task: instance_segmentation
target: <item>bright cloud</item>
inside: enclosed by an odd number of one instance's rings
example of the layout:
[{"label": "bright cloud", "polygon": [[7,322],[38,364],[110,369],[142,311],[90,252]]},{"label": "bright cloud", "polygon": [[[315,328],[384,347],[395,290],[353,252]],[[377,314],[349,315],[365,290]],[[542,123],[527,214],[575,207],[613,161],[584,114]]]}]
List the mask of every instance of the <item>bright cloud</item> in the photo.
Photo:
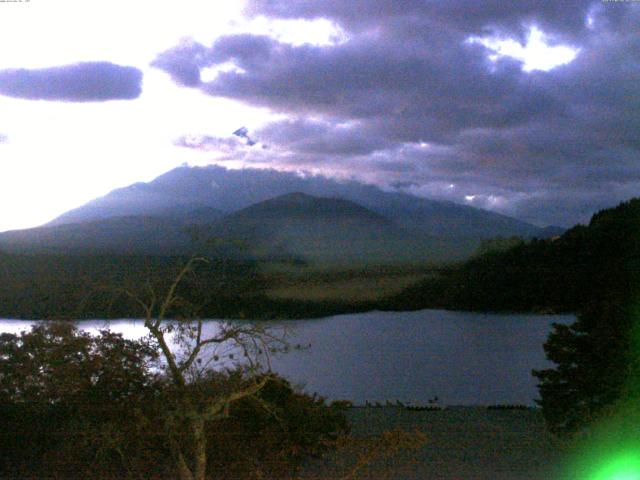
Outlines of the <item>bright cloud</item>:
[{"label": "bright cloud", "polygon": [[535,70],[548,71],[559,66],[567,64],[574,60],[581,49],[564,45],[554,45],[550,43],[548,37],[536,27],[531,27],[525,44],[509,38],[491,37],[486,38],[474,37],[469,38],[469,43],[478,43],[486,47],[493,52],[488,58],[494,62],[504,57],[510,57],[519,60],[523,63],[522,70],[528,73]]}]

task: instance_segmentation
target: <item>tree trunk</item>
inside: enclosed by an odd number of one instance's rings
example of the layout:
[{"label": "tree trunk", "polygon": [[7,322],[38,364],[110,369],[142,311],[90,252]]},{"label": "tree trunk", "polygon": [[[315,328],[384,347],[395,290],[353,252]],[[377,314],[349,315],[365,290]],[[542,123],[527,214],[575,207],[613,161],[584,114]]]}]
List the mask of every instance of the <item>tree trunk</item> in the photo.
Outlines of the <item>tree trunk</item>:
[{"label": "tree trunk", "polygon": [[175,459],[178,469],[178,475],[181,480],[195,480],[193,475],[187,464],[185,459],[181,451],[179,451],[179,447],[172,445],[171,447],[174,452]]},{"label": "tree trunk", "polygon": [[193,420],[192,430],[193,428],[194,452],[194,480],[205,480],[207,461],[206,451],[207,447],[207,442],[205,428],[205,421],[201,418],[197,418]]}]

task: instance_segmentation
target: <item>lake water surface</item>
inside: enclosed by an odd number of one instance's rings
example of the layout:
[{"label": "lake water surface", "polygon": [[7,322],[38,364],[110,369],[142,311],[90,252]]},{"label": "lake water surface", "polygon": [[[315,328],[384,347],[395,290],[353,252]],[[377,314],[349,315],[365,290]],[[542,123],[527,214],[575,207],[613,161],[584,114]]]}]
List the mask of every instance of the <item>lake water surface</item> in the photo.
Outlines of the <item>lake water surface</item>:
[{"label": "lake water surface", "polygon": [[[548,367],[542,346],[551,328],[551,322],[570,323],[575,319],[570,315],[543,315],[483,314],[434,310],[412,312],[373,312],[335,316],[319,319],[278,322],[278,326],[286,325],[289,341],[293,344],[312,345],[308,349],[275,356],[272,360],[273,369],[311,393],[316,392],[331,399],[350,399],[357,404],[400,400],[405,403],[426,404],[429,399],[437,395],[441,403],[451,405],[520,404],[532,405],[537,396],[536,381],[530,370]],[[146,334],[141,320],[117,320],[108,322],[95,320],[78,322],[81,328],[91,330],[107,327],[132,338]],[[29,328],[30,322],[0,319],[0,332],[15,332]],[[208,326],[215,330],[216,320],[210,320]]]}]

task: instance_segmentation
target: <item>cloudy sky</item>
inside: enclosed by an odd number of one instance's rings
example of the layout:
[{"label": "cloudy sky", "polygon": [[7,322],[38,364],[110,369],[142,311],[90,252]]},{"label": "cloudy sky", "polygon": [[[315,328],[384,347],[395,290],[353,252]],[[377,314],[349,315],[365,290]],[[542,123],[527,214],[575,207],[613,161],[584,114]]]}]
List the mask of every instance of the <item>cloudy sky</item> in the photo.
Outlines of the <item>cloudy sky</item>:
[{"label": "cloudy sky", "polygon": [[112,189],[152,178],[180,164],[272,168],[356,179],[420,195],[487,208],[540,224],[570,225],[585,220],[594,211],[640,194],[640,2],[573,0],[277,0],[148,2],[144,1],[24,0],[0,2],[0,203],[0,230],[37,225]]}]

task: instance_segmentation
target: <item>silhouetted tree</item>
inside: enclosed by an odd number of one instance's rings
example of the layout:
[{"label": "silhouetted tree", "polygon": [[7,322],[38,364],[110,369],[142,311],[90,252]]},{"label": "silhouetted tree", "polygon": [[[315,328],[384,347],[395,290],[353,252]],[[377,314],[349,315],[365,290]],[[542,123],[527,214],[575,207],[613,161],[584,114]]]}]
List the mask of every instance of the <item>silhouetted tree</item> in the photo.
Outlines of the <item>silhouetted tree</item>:
[{"label": "silhouetted tree", "polygon": [[556,364],[555,368],[533,372],[540,381],[539,389],[544,416],[552,431],[561,434],[570,434],[593,422],[606,409],[622,399],[636,395],[639,387],[640,371],[638,361],[640,357],[639,328],[640,310],[634,301],[612,295],[594,302],[581,313],[575,323],[569,326],[556,324],[545,345],[547,358]]},{"label": "silhouetted tree", "polygon": [[[129,291],[124,292],[140,306],[144,314],[144,324],[159,348],[172,387],[167,392],[167,404],[171,407],[167,410],[164,420],[169,446],[181,480],[205,480],[207,467],[207,431],[213,422],[218,422],[228,417],[231,405],[248,397],[254,396],[271,381],[276,381],[277,377],[262,370],[270,353],[285,345],[284,340],[258,324],[223,322],[215,325],[213,331],[206,329],[203,320],[197,317],[198,305],[189,298],[188,292],[181,292],[181,284],[198,263],[207,263],[208,259],[195,257],[186,262],[164,294],[159,295],[149,285],[144,297]],[[210,373],[223,368],[227,370],[237,370],[239,374],[226,377],[224,382],[216,382],[220,377]],[[178,320],[167,322],[169,313],[180,316]]]},{"label": "silhouetted tree", "polygon": [[[70,323],[37,324],[28,332],[0,335],[0,449],[3,465],[0,475],[4,478],[27,478],[47,475],[53,478],[84,478],[92,473],[88,466],[99,469],[97,456],[105,450],[105,446],[116,444],[121,453],[127,444],[114,437],[114,432],[126,431],[136,424],[136,411],[143,398],[152,398],[158,379],[151,367],[158,357],[157,352],[144,341],[133,341],[106,330],[94,335],[79,331]],[[114,473],[124,474],[127,468],[117,459]],[[135,442],[130,434],[129,441]]]},{"label": "silhouetted tree", "polygon": [[622,400],[639,399],[640,383],[640,200],[634,199],[615,208],[595,214],[588,227],[580,230],[580,249],[574,256],[588,258],[587,267],[583,269],[585,288],[588,294],[580,306],[577,321],[571,325],[555,325],[545,345],[546,356],[556,364],[555,368],[533,372],[540,380],[540,403],[547,422],[554,432],[565,434],[579,431]]}]

